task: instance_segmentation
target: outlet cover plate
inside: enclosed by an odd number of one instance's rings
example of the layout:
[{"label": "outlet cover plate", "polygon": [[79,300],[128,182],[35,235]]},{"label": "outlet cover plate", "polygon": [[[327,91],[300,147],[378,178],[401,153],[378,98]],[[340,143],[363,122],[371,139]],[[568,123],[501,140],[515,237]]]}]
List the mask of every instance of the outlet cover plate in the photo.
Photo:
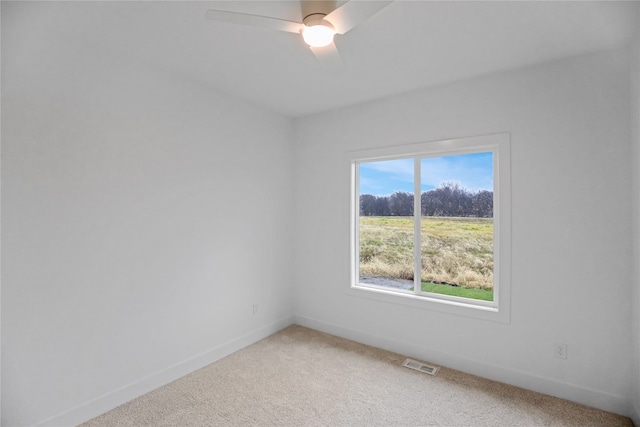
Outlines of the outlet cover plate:
[{"label": "outlet cover plate", "polygon": [[554,356],[557,358],[563,359],[567,359],[567,345],[563,343],[555,343],[554,346]]}]

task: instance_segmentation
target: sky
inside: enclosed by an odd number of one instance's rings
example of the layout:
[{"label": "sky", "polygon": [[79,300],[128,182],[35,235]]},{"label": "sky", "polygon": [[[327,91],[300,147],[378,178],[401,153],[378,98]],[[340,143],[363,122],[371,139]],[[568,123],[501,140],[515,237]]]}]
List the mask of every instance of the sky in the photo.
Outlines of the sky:
[{"label": "sky", "polygon": [[[493,157],[491,152],[479,153],[427,158],[421,159],[421,191],[424,192],[436,188],[446,181],[456,181],[463,187],[471,191],[486,190],[493,191]],[[362,162],[359,167],[360,175],[359,179],[360,189],[360,194],[370,194],[378,196],[385,196],[397,191],[404,191],[413,193],[413,158],[369,162]]]}]

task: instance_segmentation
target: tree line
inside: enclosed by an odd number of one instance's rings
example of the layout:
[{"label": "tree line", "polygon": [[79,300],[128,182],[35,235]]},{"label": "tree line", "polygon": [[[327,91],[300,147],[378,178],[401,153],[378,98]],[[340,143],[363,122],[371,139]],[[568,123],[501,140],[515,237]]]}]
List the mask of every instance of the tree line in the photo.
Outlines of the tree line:
[{"label": "tree line", "polygon": [[[488,218],[493,217],[493,192],[485,190],[471,191],[462,187],[456,182],[444,182],[438,188],[421,193],[421,208],[423,216],[479,217]],[[412,216],[414,212],[414,195],[408,192],[397,191],[388,196],[376,196],[368,194],[360,194],[360,216]]]}]

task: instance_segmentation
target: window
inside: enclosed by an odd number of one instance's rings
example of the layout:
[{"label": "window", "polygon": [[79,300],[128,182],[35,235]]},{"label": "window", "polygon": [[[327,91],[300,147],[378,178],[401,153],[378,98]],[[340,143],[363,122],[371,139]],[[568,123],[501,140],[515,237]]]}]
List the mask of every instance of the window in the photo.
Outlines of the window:
[{"label": "window", "polygon": [[510,215],[509,134],[499,134],[354,152],[348,154],[351,173],[351,290],[360,295],[365,291],[386,300],[408,302],[419,306],[507,321],[509,314]]}]

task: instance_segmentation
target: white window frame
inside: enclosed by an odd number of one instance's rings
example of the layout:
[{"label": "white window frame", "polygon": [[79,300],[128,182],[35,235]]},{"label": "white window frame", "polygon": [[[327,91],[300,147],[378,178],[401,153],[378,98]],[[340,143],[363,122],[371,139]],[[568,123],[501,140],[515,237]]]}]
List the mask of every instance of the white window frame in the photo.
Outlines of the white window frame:
[{"label": "white window frame", "polygon": [[[415,144],[354,151],[346,153],[349,169],[350,266],[349,295],[391,303],[471,317],[508,323],[510,321],[511,251],[510,134],[502,133]],[[481,152],[493,152],[494,196],[494,288],[493,301],[485,301],[439,294],[422,292],[419,275],[415,275],[414,291],[401,291],[380,286],[359,283],[359,172],[358,167],[359,163],[406,158],[414,158],[414,177],[420,177],[420,163],[421,158],[469,154]],[[415,197],[421,194],[420,180],[414,178],[414,212],[421,213],[421,197]],[[414,253],[420,252],[420,220],[415,220],[414,225]],[[420,258],[414,255],[414,271],[418,271],[420,266]]]}]

